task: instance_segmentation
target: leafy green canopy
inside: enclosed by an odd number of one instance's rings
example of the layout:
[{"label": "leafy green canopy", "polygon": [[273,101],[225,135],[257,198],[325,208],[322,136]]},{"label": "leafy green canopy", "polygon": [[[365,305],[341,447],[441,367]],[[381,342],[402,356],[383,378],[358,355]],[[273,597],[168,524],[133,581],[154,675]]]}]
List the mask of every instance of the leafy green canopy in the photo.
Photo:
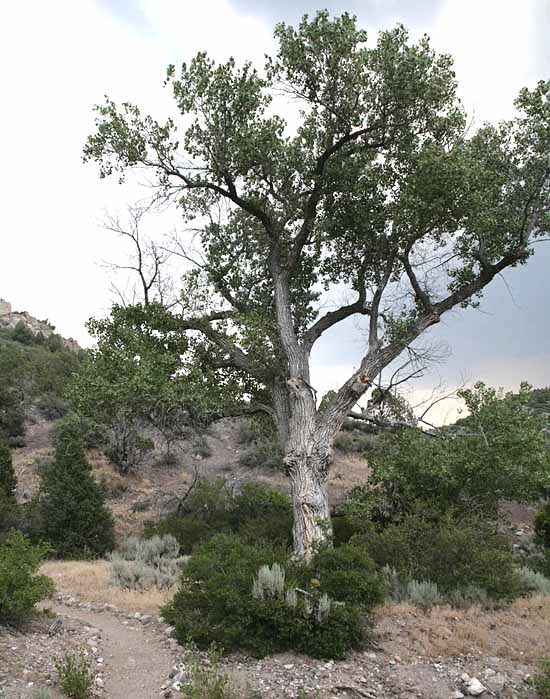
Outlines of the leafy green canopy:
[{"label": "leafy green canopy", "polygon": [[109,426],[113,425],[122,415],[129,420],[145,420],[162,429],[169,426],[178,431],[187,426],[198,427],[207,425],[213,419],[236,408],[235,397],[250,389],[235,371],[220,378],[208,363],[207,348],[195,337],[179,334],[179,321],[167,312],[160,304],[153,303],[146,306],[114,307],[108,319],[90,321],[88,329],[97,342],[96,347],[89,351],[80,371],[74,376],[70,389],[72,405],[81,413]]},{"label": "leafy green canopy", "polygon": [[527,384],[522,384],[519,393],[502,393],[479,382],[473,389],[461,391],[470,414],[437,438],[417,430],[406,430],[399,434],[386,436],[371,455],[372,476],[368,480],[373,489],[357,499],[358,512],[352,507],[348,514],[352,519],[361,513],[361,501],[366,509],[374,511],[377,518],[383,521],[394,521],[423,507],[433,512],[454,512],[460,515],[479,516],[485,519],[496,519],[500,502],[507,499],[522,502],[537,502],[550,486],[550,455],[544,434],[548,426],[548,417],[533,414],[530,405],[532,392]]},{"label": "leafy green canopy", "polygon": [[[348,14],[331,19],[325,10],[294,28],[281,24],[274,30],[279,49],[260,72],[249,63],[238,66],[233,59],[218,66],[202,52],[178,71],[171,65],[166,81],[172,88],[178,119],[160,123],[128,102],[118,106],[110,99],[97,108],[97,128],[84,147],[84,159],[98,162],[102,178],[117,173],[122,181],[130,168],[151,171],[159,200],[179,206],[185,218],[199,224],[202,256],[195,269],[183,275],[181,331],[195,330],[201,337],[196,365],[219,376],[254,377],[249,395],[268,386],[270,393],[295,359],[298,346],[307,351],[324,331],[353,314],[370,316],[370,350],[382,353],[375,366],[379,369],[452,307],[474,303],[486,285],[504,268],[524,263],[531,254],[530,241],[548,231],[550,114],[549,82],[519,92],[516,119],[470,132],[457,95],[451,57],[434,53],[426,36],[414,45],[402,25],[381,33],[373,43]],[[320,316],[320,293],[340,283],[356,291],[358,300]],[[299,108],[299,125],[293,130],[282,115],[287,99]],[[345,408],[352,398],[344,393],[334,399]]]}]

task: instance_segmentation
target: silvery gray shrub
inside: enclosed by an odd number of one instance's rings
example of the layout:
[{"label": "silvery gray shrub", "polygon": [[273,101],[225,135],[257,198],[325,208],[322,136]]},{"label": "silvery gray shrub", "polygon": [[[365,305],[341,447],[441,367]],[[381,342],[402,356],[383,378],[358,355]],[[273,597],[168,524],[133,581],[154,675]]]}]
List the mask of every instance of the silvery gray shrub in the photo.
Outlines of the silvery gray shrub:
[{"label": "silvery gray shrub", "polygon": [[176,581],[185,560],[179,557],[179,546],[177,540],[171,535],[155,536],[150,539],[140,539],[136,537],[130,537],[122,544],[119,550],[110,554],[109,558],[112,567],[111,578],[111,584],[124,589],[141,591],[156,587],[160,589],[166,589],[172,586]]}]

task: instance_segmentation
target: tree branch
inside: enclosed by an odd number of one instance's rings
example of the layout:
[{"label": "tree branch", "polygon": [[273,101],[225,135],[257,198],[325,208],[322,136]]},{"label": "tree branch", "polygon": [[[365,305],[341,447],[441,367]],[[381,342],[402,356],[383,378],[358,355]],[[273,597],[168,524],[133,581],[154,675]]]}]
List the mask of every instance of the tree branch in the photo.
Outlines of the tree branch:
[{"label": "tree branch", "polygon": [[[195,180],[184,173],[173,164],[169,165],[160,158],[156,164],[165,174],[181,179],[185,185],[184,189],[207,189],[233,202],[242,209],[256,218],[262,223],[267,234],[270,239],[275,239],[273,227],[273,223],[269,215],[254,203],[244,199],[239,195],[233,182],[229,177],[226,177],[226,184],[228,188],[226,189],[214,183],[203,180]],[[148,163],[152,166],[156,163]]]},{"label": "tree branch", "polygon": [[431,313],[433,309],[432,303],[427,293],[422,288],[414,272],[409,259],[410,250],[407,250],[404,255],[400,257],[400,258],[415,294],[417,302],[423,307],[425,311]]},{"label": "tree branch", "polygon": [[[330,145],[317,159],[313,177],[315,184],[305,204],[303,221],[299,232],[293,242],[289,258],[288,269],[293,270],[297,263],[302,250],[308,239],[311,232],[311,228],[317,213],[317,208],[322,192],[322,180],[326,166],[331,157],[349,143],[354,142],[374,131],[380,125],[376,124],[344,135],[338,140]],[[365,149],[374,149],[384,146],[384,140],[364,145]]]}]

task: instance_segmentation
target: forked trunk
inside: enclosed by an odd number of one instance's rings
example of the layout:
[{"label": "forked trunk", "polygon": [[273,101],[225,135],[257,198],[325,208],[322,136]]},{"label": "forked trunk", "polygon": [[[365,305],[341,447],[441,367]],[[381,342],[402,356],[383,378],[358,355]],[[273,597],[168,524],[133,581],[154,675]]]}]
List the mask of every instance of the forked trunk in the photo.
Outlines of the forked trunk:
[{"label": "forked trunk", "polygon": [[328,466],[329,456],[309,455],[294,455],[287,459],[287,466],[291,487],[294,520],[293,527],[294,557],[310,560],[318,545],[330,539],[332,534],[327,488]]}]

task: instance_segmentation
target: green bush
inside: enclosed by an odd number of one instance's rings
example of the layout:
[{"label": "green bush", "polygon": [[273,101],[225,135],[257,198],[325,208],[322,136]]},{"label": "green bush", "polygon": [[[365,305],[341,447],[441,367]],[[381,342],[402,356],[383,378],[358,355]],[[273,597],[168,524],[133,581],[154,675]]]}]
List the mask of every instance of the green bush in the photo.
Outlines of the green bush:
[{"label": "green bush", "polygon": [[283,471],[283,455],[279,444],[273,440],[259,440],[254,442],[240,453],[239,458],[239,463],[243,466],[251,469],[256,468],[262,468],[268,470],[274,470]]},{"label": "green bush", "polygon": [[35,575],[46,552],[45,546],[33,546],[27,538],[20,532],[13,531],[7,538],[4,543],[0,545],[0,624],[18,624],[24,622],[31,616],[35,604],[53,593],[53,582],[45,576]]},{"label": "green bush", "polygon": [[378,496],[368,485],[364,484],[355,486],[348,492],[344,501],[338,508],[332,518],[333,532],[334,542],[336,546],[349,542],[352,536],[370,531],[372,527],[373,511],[375,509]]},{"label": "green bush", "polygon": [[292,505],[289,497],[273,489],[250,482],[243,485],[241,491],[233,496],[229,504],[231,530],[250,542],[263,542],[286,546],[292,543]]},{"label": "green bush", "polygon": [[256,416],[240,423],[238,439],[241,446],[239,460],[240,464],[249,468],[263,468],[271,470],[283,470],[283,453],[271,420]]},{"label": "green bush", "polygon": [[39,396],[36,402],[36,406],[42,416],[48,420],[54,420],[59,419],[65,416],[69,409],[69,404],[66,399],[52,391],[49,391]]},{"label": "green bush", "polygon": [[325,547],[316,554],[311,565],[322,584],[323,591],[335,600],[352,604],[364,606],[370,609],[384,600],[385,588],[383,577],[370,557],[366,548],[361,546],[348,544],[333,548]]},{"label": "green bush", "polygon": [[359,429],[348,429],[340,432],[336,435],[334,442],[334,447],[338,449],[345,454],[354,453],[364,454],[372,450],[376,441],[376,436],[366,433]]},{"label": "green bush", "polygon": [[550,579],[550,549],[540,549],[527,555],[522,558],[522,564],[534,571]]},{"label": "green bush", "polygon": [[198,483],[177,512],[170,514],[159,522],[146,527],[145,536],[171,534],[179,542],[181,554],[189,554],[198,545],[207,541],[217,533],[239,533],[242,538],[252,542],[267,542],[284,545],[290,544],[292,537],[292,509],[290,499],[277,491],[252,483],[245,483],[239,493],[231,493],[222,480],[209,481],[203,480]]},{"label": "green bush", "polygon": [[82,654],[77,655],[70,654],[66,654],[63,661],[56,660],[54,663],[59,676],[59,680],[61,688],[65,695],[70,699],[87,699],[92,696],[92,692],[94,684],[94,675],[91,669],[88,659]]},{"label": "green bush", "polygon": [[231,531],[229,516],[229,509],[230,493],[225,483],[221,480],[200,480],[177,511],[167,516],[157,523],[148,525],[145,530],[145,537],[157,535],[161,536],[169,534],[175,537],[180,546],[180,553],[189,555],[195,546],[206,541],[216,533]]},{"label": "green bush", "polygon": [[549,499],[541,509],[539,509],[535,516],[534,522],[534,526],[536,537],[536,543],[545,548],[550,549],[550,501]]},{"label": "green bush", "polygon": [[[247,543],[235,535],[220,534],[196,549],[183,574],[180,586],[171,604],[162,611],[165,618],[175,626],[177,638],[183,643],[192,641],[203,649],[214,643],[226,651],[241,649],[259,657],[272,653],[291,649],[318,657],[344,657],[349,650],[359,646],[366,617],[366,609],[330,600],[323,587],[323,582],[315,578],[312,568],[289,560],[287,550],[282,547],[262,546]],[[303,587],[306,579],[309,586]]]},{"label": "green bush", "polygon": [[505,394],[477,383],[473,389],[460,392],[470,414],[446,430],[446,438],[435,439],[419,430],[406,430],[379,438],[369,460],[372,473],[369,480],[374,498],[371,517],[383,524],[398,522],[401,518],[415,513],[419,505],[442,514],[453,511],[466,518],[473,516],[494,521],[498,519],[500,502],[505,499],[521,502],[537,502],[550,479],[550,458],[544,434],[547,420],[540,416],[533,415],[528,403],[532,392],[523,383],[518,394]]},{"label": "green bush", "polygon": [[525,591],[510,548],[505,540],[481,521],[457,522],[450,518],[435,521],[412,515],[400,524],[359,536],[352,539],[364,543],[371,556],[378,565],[394,568],[403,580],[429,581],[435,583],[444,595],[473,585],[484,590],[490,598],[496,601],[514,599]]},{"label": "green bush", "polygon": [[532,677],[532,684],[536,691],[538,699],[550,699],[550,659],[541,659],[537,673]]},{"label": "green bush", "polygon": [[0,493],[0,545],[2,543],[9,532],[13,529],[19,529],[21,522],[21,512],[14,498],[7,497],[1,490]]},{"label": "green bush", "polygon": [[3,496],[9,499],[15,500],[15,493],[17,482],[15,471],[13,467],[10,449],[7,446],[0,443],[0,497]]},{"label": "green bush", "polygon": [[42,476],[41,485],[40,509],[44,536],[48,540],[59,557],[87,557],[102,556],[114,548],[114,533],[113,518],[106,506],[103,491],[94,478],[85,454],[84,442],[78,417],[70,416],[59,424],[55,439],[55,457],[53,463],[46,468]]},{"label": "green bush", "polygon": [[216,531],[209,523],[197,518],[190,514],[185,514],[171,513],[158,522],[153,523],[149,523],[145,526],[144,533],[144,537],[160,536],[171,535],[177,540],[180,547],[180,554],[185,555],[190,554],[196,546],[206,541],[214,535]]}]

